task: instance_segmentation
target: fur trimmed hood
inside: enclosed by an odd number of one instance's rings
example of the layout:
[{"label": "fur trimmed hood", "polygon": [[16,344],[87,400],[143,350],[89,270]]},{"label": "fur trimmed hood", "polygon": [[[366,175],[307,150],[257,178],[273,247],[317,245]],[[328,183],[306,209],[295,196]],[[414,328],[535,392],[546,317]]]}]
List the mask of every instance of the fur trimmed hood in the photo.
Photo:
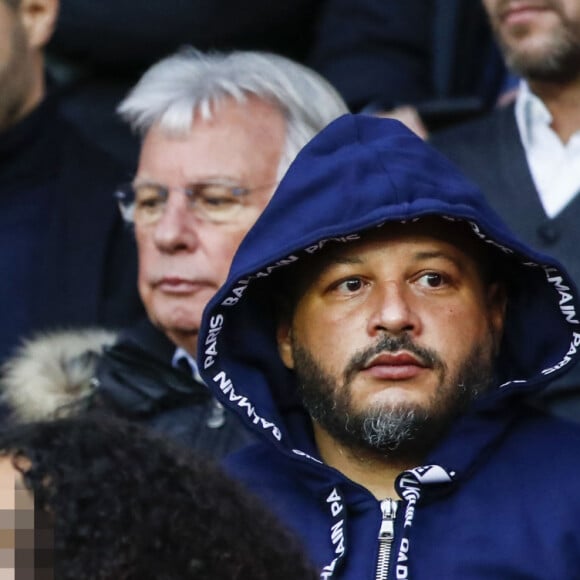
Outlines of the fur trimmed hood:
[{"label": "fur trimmed hood", "polygon": [[66,407],[88,396],[92,391],[91,383],[99,358],[105,347],[113,344],[118,336],[115,332],[96,328],[74,330],[62,330],[42,333],[24,341],[13,357],[2,366],[0,402],[8,408],[14,421],[26,421],[46,419],[60,412],[66,415]]}]

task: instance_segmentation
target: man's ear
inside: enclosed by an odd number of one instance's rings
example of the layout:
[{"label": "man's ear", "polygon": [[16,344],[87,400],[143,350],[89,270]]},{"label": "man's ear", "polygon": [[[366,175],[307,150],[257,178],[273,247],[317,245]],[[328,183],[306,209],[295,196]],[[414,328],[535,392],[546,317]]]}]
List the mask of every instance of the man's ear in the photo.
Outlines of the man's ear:
[{"label": "man's ear", "polygon": [[294,368],[293,352],[292,347],[292,330],[290,322],[282,322],[278,324],[276,335],[279,354],[285,366],[290,369]]},{"label": "man's ear", "polygon": [[503,333],[508,298],[507,297],[507,287],[502,283],[497,282],[489,285],[487,297],[490,323],[498,346]]},{"label": "man's ear", "polygon": [[22,0],[19,9],[19,15],[27,37],[30,49],[43,49],[48,43],[53,34],[57,19],[60,5],[59,0]]}]

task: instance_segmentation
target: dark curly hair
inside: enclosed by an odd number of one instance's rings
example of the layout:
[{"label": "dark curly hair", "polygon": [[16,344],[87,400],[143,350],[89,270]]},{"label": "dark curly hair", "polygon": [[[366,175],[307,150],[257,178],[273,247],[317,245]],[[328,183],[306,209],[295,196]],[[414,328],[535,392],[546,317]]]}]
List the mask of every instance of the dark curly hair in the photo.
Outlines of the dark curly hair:
[{"label": "dark curly hair", "polygon": [[314,579],[319,576],[307,560],[299,543],[258,501],[214,464],[198,457],[138,425],[100,414],[92,413],[85,416],[21,425],[0,433],[0,454],[10,457],[15,468],[21,473],[24,484],[34,495],[35,511],[49,516],[53,533],[54,580],[209,580]]}]

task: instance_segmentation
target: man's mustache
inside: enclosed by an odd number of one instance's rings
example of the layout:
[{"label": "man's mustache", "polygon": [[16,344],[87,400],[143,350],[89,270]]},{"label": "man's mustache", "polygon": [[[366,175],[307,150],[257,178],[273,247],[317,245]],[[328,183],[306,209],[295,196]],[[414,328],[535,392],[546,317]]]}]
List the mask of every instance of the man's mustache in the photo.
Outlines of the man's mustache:
[{"label": "man's mustache", "polygon": [[508,12],[512,6],[523,5],[530,8],[546,9],[554,11],[560,14],[560,6],[558,0],[500,0],[494,8],[492,14],[496,18]]},{"label": "man's mustache", "polygon": [[383,334],[375,345],[369,347],[354,354],[351,358],[344,372],[345,385],[349,382],[355,374],[364,368],[378,355],[384,353],[388,353],[393,354],[401,351],[405,351],[415,356],[424,367],[443,369],[446,365],[436,352],[430,349],[416,345],[407,333],[398,335]]}]

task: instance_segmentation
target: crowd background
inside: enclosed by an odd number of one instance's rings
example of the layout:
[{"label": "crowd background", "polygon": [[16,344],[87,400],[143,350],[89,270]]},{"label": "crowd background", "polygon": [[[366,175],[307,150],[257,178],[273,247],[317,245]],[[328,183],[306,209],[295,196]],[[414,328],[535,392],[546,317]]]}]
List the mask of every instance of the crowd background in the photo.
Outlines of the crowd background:
[{"label": "crowd background", "polygon": [[148,66],[186,44],[202,51],[265,50],[284,55],[314,68],[336,87],[352,111],[383,112],[404,105],[416,106],[429,129],[437,129],[472,117],[493,107],[504,83],[505,70],[480,3],[467,0],[411,0],[404,2],[372,0],[292,0],[281,5],[255,0],[242,6],[229,0],[213,2],[149,0],[140,4],[138,9],[128,0],[93,3],[87,0],[62,0],[60,18],[48,50],[49,69],[60,86],[66,89],[62,99],[64,113],[91,139],[125,161],[135,160],[139,144],[114,114],[115,107]]},{"label": "crowd background", "polygon": [[[559,109],[541,95],[567,93],[580,75],[580,27],[568,26],[580,19],[566,0],[545,2],[563,22],[552,34],[571,33],[567,60],[538,82],[537,71],[523,67],[505,68],[504,57],[517,49],[517,40],[490,25],[485,11],[497,12],[500,3],[495,0],[293,0],[279,4],[258,0],[242,4],[231,1],[148,0],[144,2],[69,0],[0,0],[1,17],[14,22],[19,9],[30,16],[48,7],[56,17],[33,48],[47,57],[44,69],[46,87],[35,106],[12,125],[4,126],[0,108],[0,238],[9,249],[0,259],[0,292],[9,311],[5,313],[0,362],[10,351],[14,334],[22,338],[35,328],[86,327],[129,329],[145,315],[136,291],[137,261],[132,226],[123,223],[112,196],[119,181],[133,178],[150,127],[139,136],[119,116],[116,109],[151,66],[186,46],[202,52],[263,51],[287,57],[320,73],[339,93],[350,111],[398,118],[449,156],[481,187],[491,203],[523,239],[562,260],[577,280],[576,240],[579,184],[567,169],[574,161],[575,107],[559,110],[567,121],[564,151],[562,204],[556,212],[544,212],[550,192],[537,187],[537,150],[519,138],[524,125],[533,134],[544,120],[547,129]],[[61,357],[60,365],[73,377],[81,366],[93,373],[102,348],[113,362],[96,380],[116,388],[116,406],[138,422],[147,414],[133,404],[142,394],[126,377],[135,378],[155,412],[186,408],[183,399],[159,390],[180,373],[175,389],[189,401],[195,394],[213,414],[216,409],[194,362],[195,351],[162,336],[150,312],[147,331],[128,343],[143,348],[148,364],[158,353],[163,369],[137,361],[145,375],[134,373],[134,351],[127,352],[127,334],[107,334],[87,351],[78,342],[74,358]],[[548,391],[549,398],[537,404],[579,420],[578,372]],[[217,404],[218,426],[214,418],[176,420],[173,413],[160,430],[175,424],[223,429],[223,407]],[[7,35],[6,52],[10,66],[28,65],[18,42],[26,38]],[[253,105],[240,114],[241,103],[232,103],[238,115],[235,128],[240,134],[253,125]],[[188,444],[217,457],[216,449],[190,428]],[[0,92],[13,70],[0,61]],[[560,154],[554,146],[539,167],[541,173]],[[181,159],[187,168],[208,163],[200,154],[196,160]],[[198,118],[191,139],[209,130]],[[523,87],[532,95],[518,101],[514,88]],[[165,144],[157,152],[171,147],[174,136],[160,135]],[[229,269],[229,257],[221,256],[220,269]],[[17,33],[29,34],[26,17]],[[338,98],[332,117],[344,112]],[[75,400],[79,386],[71,382],[71,398]],[[170,180],[165,174],[158,182],[168,189]],[[275,113],[277,119],[285,113],[284,101]],[[95,375],[83,387],[93,392]],[[246,441],[232,430],[236,445]],[[30,195],[21,206],[12,202],[24,199],[22,191]],[[260,159],[259,147],[247,147]],[[511,199],[518,192],[518,212]],[[280,151],[287,135],[279,134]],[[183,238],[173,244],[183,248]]]}]

